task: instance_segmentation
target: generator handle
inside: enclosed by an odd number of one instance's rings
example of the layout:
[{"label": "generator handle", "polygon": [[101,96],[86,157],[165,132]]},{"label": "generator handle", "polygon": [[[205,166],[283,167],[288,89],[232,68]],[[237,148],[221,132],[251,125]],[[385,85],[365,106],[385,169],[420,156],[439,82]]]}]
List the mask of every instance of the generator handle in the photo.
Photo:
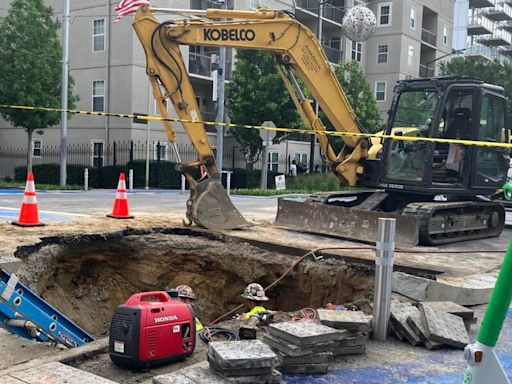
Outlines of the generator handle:
[{"label": "generator handle", "polygon": [[131,306],[142,304],[140,303],[146,300],[143,300],[150,297],[154,297],[158,300],[153,300],[150,302],[166,302],[171,301],[171,299],[167,292],[163,291],[149,291],[151,292],[146,292],[135,294],[130,297],[124,305]]}]

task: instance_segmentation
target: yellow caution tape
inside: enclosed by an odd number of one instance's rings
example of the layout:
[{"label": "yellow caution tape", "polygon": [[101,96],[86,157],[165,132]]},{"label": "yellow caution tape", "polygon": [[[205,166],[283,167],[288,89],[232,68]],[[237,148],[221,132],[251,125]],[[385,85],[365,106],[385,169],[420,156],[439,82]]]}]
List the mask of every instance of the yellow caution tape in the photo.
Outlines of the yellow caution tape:
[{"label": "yellow caution tape", "polygon": [[494,147],[503,148],[512,148],[512,143],[490,142],[467,140],[424,137],[388,135],[372,133],[328,131],[317,131],[309,129],[297,128],[274,127],[226,123],[175,118],[165,118],[154,116],[131,114],[120,114],[105,112],[98,112],[74,110],[70,109],[66,110],[55,108],[27,106],[0,104],[0,108],[11,109],[56,112],[62,112],[74,114],[95,116],[102,117],[113,117],[134,119],[150,121],[165,121],[183,123],[198,123],[213,126],[221,126],[231,128],[237,128],[265,130],[280,132],[295,133],[341,137],[348,136],[352,137],[392,139],[398,141],[443,143],[452,144],[461,144],[467,146]]}]

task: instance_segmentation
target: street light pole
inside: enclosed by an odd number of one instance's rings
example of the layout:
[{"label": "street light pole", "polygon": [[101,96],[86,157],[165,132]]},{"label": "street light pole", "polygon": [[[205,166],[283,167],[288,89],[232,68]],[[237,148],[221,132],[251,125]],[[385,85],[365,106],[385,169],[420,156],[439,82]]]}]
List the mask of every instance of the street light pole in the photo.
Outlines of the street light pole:
[{"label": "street light pole", "polygon": [[62,55],[62,79],[61,108],[64,112],[61,112],[61,126],[60,149],[60,186],[66,186],[67,178],[66,166],[67,164],[67,112],[65,112],[68,108],[68,82],[69,62],[68,58],[69,56],[68,52],[69,46],[69,0],[64,0],[63,15],[62,46],[63,46]]}]

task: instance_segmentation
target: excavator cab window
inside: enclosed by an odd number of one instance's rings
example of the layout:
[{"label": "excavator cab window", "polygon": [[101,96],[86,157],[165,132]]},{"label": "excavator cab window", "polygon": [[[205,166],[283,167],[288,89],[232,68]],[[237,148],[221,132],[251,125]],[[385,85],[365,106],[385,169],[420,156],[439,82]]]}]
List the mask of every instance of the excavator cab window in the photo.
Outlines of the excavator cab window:
[{"label": "excavator cab window", "polygon": [[[402,92],[399,97],[396,107],[391,132],[395,136],[430,137],[430,133],[439,101],[439,94],[434,90],[412,90]],[[386,154],[385,164],[386,162],[385,176],[388,180],[419,182],[423,180],[426,164],[430,157],[427,143],[420,141],[411,141],[391,140]]]},{"label": "excavator cab window", "polygon": [[[444,106],[440,123],[437,130],[437,137],[445,139],[470,140],[472,136],[474,88],[464,88],[462,89],[452,89],[448,95]],[[432,183],[453,184],[459,184],[464,182],[464,167],[466,162],[466,146],[459,143],[436,143],[434,149],[432,176]]]}]

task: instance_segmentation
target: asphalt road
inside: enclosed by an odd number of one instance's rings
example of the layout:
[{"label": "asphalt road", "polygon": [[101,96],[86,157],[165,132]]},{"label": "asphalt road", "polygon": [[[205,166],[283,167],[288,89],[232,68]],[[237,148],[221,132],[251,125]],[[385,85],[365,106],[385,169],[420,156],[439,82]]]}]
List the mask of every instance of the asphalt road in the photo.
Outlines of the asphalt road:
[{"label": "asphalt road", "polygon": [[[63,221],[74,220],[81,217],[111,212],[116,190],[94,190],[92,191],[38,191],[37,196],[41,220],[48,221]],[[179,191],[169,190],[136,190],[128,195],[130,213],[138,214],[155,212],[162,213],[185,214],[186,204],[189,195],[188,191],[183,194]],[[232,196],[231,200],[243,215],[253,219],[274,221],[277,209],[277,198],[273,197]],[[23,197],[23,190],[0,190],[0,220],[11,220],[17,218]]]}]

